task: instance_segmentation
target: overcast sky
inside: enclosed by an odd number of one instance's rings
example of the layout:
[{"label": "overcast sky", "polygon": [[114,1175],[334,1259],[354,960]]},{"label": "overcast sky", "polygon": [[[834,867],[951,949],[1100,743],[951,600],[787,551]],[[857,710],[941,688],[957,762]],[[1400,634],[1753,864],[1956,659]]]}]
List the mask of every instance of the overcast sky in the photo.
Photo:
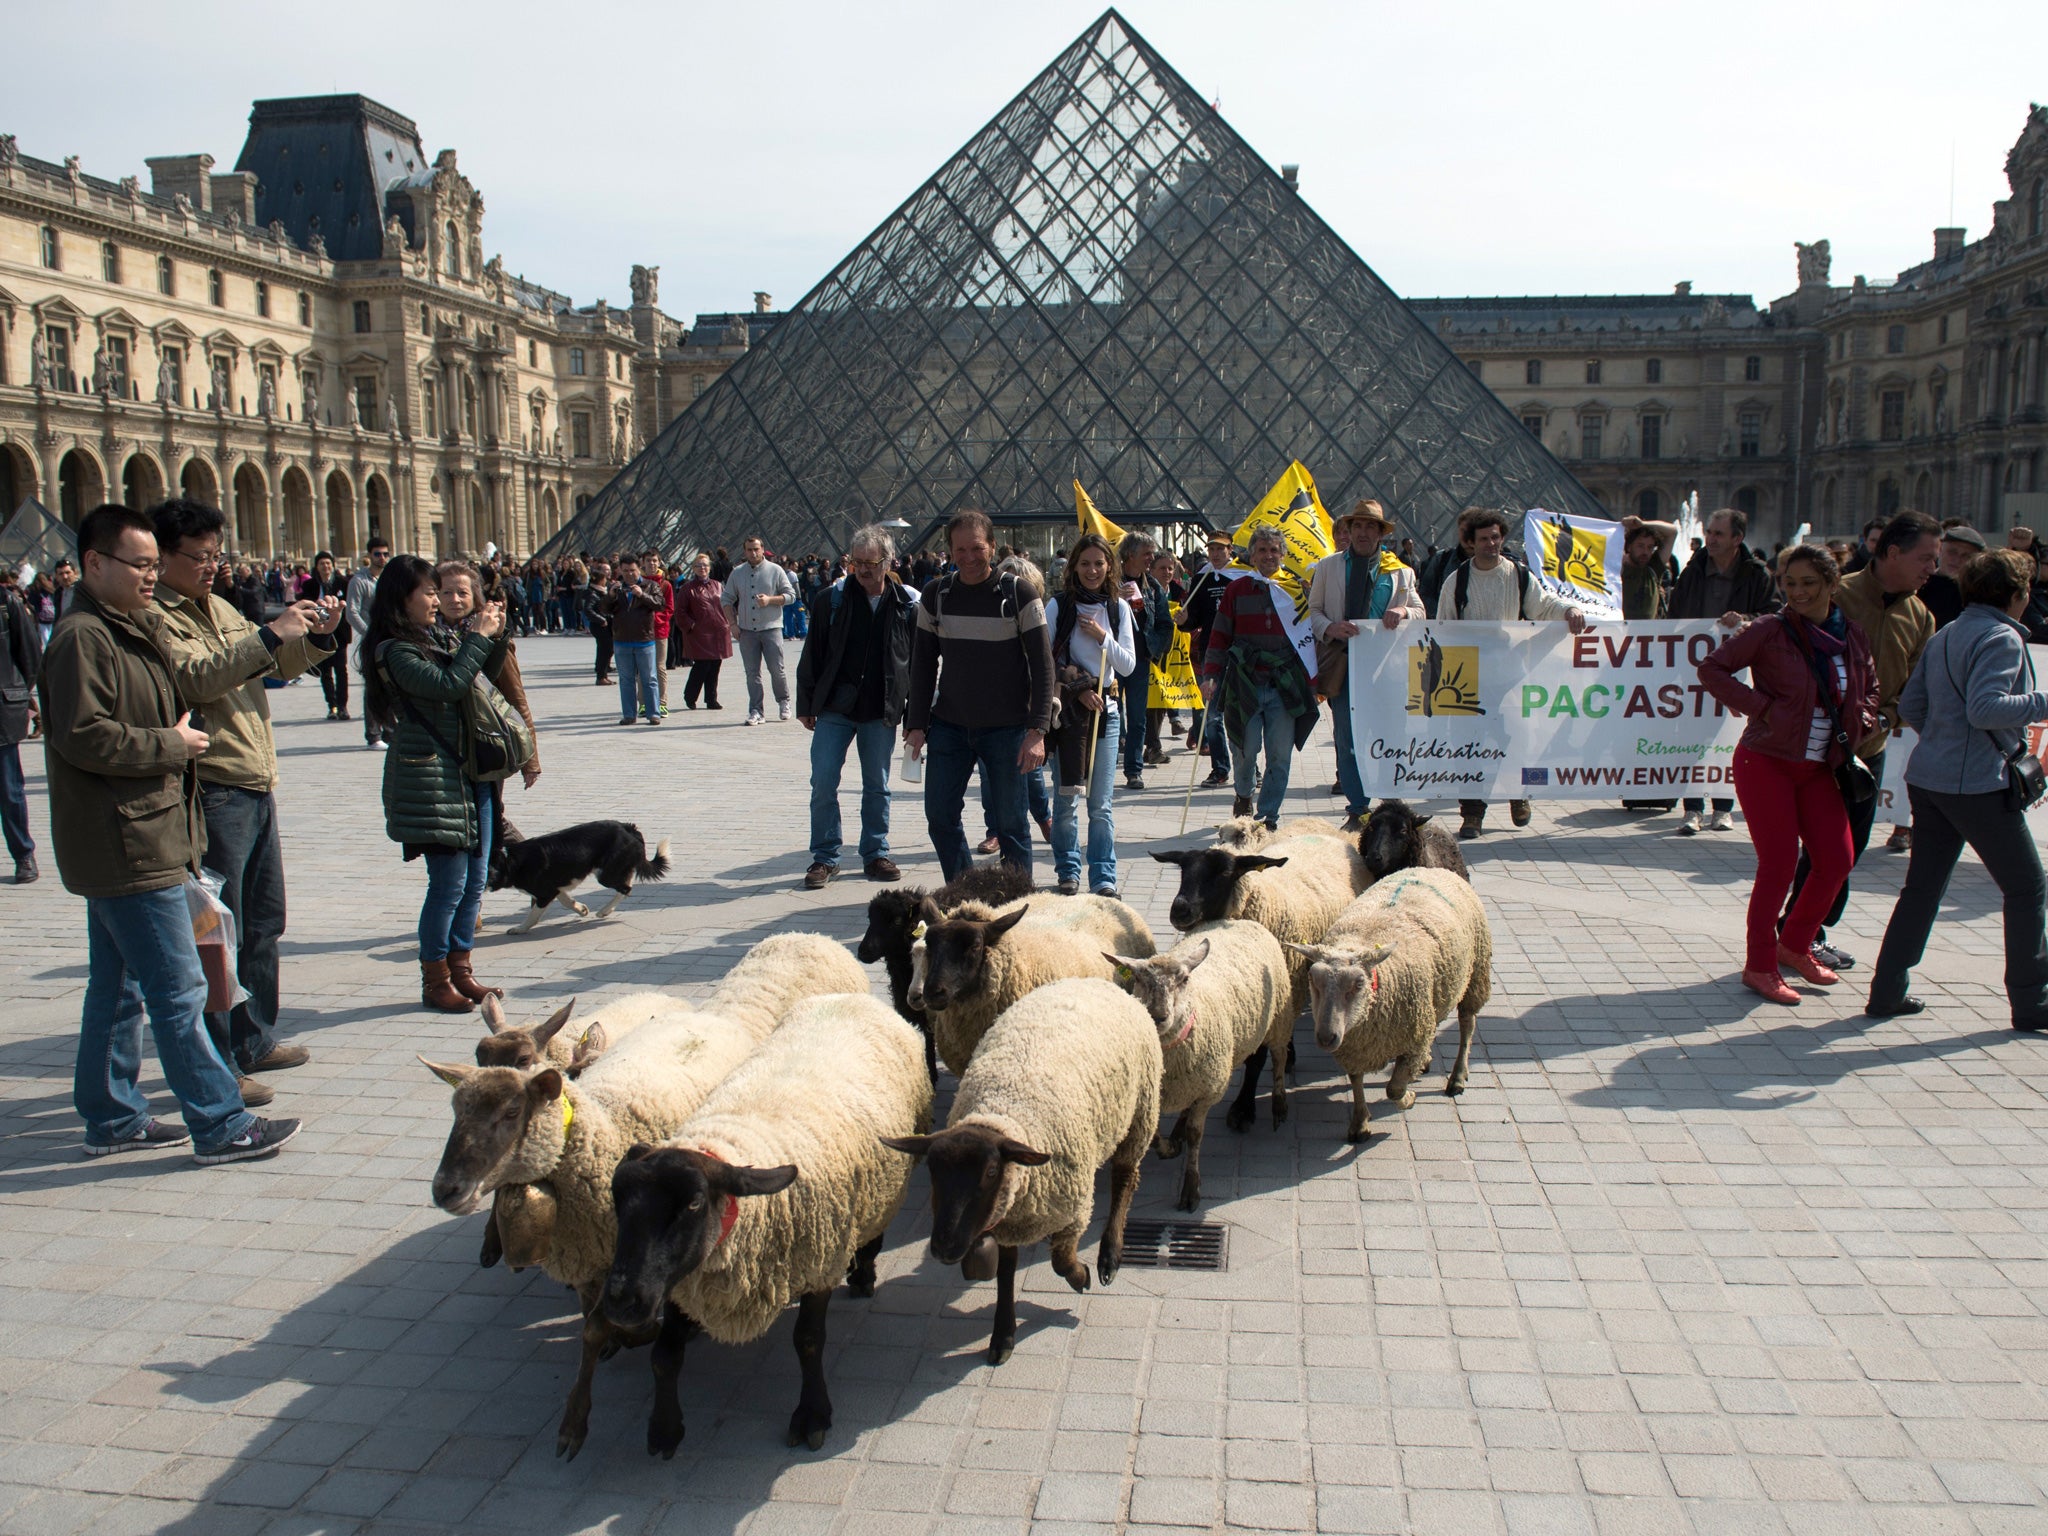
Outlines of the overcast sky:
[{"label": "overcast sky", "polygon": [[[1414,296],[1668,291],[1676,280],[1768,301],[1794,286],[1793,240],[1831,239],[1835,281],[1889,275],[1931,253],[1931,229],[1951,219],[1980,237],[2030,101],[2048,95],[2039,3],[1817,5],[1798,0],[1705,6],[1343,3],[1339,0],[1131,0],[1122,12],[1270,163],[1300,162],[1303,195],[1398,292]],[[92,174],[144,174],[144,156],[205,150],[231,169],[255,97],[361,91],[417,120],[428,155],[451,145],[486,200],[485,249],[574,299],[626,302],[629,265],[659,265],[663,308],[677,315],[745,306],[757,288],[790,305],[1100,13],[1090,0],[1011,5],[772,0],[736,5],[353,0],[348,6],[72,2],[11,7],[0,128],[41,159],[79,153]]]}]

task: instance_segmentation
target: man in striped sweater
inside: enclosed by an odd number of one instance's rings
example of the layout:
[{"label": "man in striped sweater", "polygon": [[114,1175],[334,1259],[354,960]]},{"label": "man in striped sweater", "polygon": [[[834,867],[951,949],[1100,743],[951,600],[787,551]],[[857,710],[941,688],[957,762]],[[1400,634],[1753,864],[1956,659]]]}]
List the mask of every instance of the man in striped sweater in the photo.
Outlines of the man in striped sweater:
[{"label": "man in striped sweater", "polygon": [[1284,558],[1285,544],[1278,530],[1267,526],[1253,534],[1247,554],[1254,572],[1231,581],[1218,604],[1203,664],[1201,683],[1205,707],[1220,709],[1234,755],[1235,783],[1233,817],[1251,814],[1257,761],[1263,749],[1264,773],[1258,784],[1257,813],[1270,827],[1276,824],[1287,790],[1293,755],[1313,731],[1317,716],[1310,669],[1314,646],[1307,621],[1293,619],[1291,598],[1273,580]]},{"label": "man in striped sweater", "polygon": [[979,510],[963,510],[947,526],[948,550],[956,571],[929,582],[919,604],[912,650],[910,690],[904,740],[912,759],[929,756],[924,795],[928,829],[948,882],[970,866],[972,853],[962,823],[967,782],[978,764],[989,795],[988,808],[1005,862],[1028,873],[1032,867],[1023,777],[1043,762],[1054,693],[1051,642],[1041,598],[1010,575],[993,571],[993,526]]}]

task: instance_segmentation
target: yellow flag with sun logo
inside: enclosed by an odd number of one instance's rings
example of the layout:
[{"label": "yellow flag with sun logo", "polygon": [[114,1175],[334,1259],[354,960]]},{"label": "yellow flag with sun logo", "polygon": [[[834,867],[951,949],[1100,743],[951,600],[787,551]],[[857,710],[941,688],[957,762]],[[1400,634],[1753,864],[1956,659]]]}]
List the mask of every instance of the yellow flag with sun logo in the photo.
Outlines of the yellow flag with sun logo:
[{"label": "yellow flag with sun logo", "polygon": [[1319,497],[1313,478],[1298,460],[1288,468],[1237,529],[1233,539],[1239,565],[1250,567],[1248,552],[1251,535],[1262,527],[1275,527],[1282,533],[1287,551],[1274,581],[1295,600],[1295,618],[1306,622],[1309,587],[1315,563],[1334,552],[1333,524]]},{"label": "yellow flag with sun logo", "polygon": [[1585,610],[1590,617],[1620,618],[1621,562],[1624,541],[1621,523],[1569,516],[1536,508],[1524,513],[1523,542],[1530,571],[1550,592]]},{"label": "yellow flag with sun logo", "polygon": [[1124,530],[1101,514],[1077,478],[1073,484],[1078,525],[1081,533],[1093,532],[1105,538],[1114,549],[1124,536]]}]

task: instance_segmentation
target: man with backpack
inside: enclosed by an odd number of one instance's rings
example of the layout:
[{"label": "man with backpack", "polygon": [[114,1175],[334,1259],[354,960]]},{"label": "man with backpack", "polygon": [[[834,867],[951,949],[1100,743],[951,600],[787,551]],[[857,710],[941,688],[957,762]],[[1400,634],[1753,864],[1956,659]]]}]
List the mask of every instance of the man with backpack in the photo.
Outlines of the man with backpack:
[{"label": "man with backpack", "polygon": [[971,865],[971,851],[962,822],[968,778],[979,764],[1004,862],[1027,873],[1032,869],[1023,777],[1044,762],[1055,679],[1043,601],[1010,574],[995,572],[993,526],[986,513],[968,508],[955,514],[947,525],[948,551],[955,570],[928,583],[918,607],[904,742],[913,762],[930,754],[925,783],[926,822],[946,880],[950,881]]},{"label": "man with backpack", "polygon": [[872,524],[855,532],[849,547],[848,576],[819,589],[810,601],[810,622],[796,672],[797,719],[811,734],[811,864],[804,878],[805,889],[822,889],[838,872],[842,828],[838,792],[848,748],[857,744],[862,778],[860,859],[869,880],[888,883],[901,877],[889,855],[890,759],[909,694],[917,599],[889,574],[895,546],[887,531]]},{"label": "man with backpack", "polygon": [[[1435,615],[1438,620],[1565,620],[1575,635],[1588,625],[1583,610],[1550,592],[1527,568],[1503,553],[1508,531],[1507,517],[1495,510],[1474,507],[1459,515],[1458,534],[1460,546],[1470,548],[1472,556],[1451,574],[1439,595]],[[1460,839],[1471,840],[1481,835],[1486,809],[1484,800],[1460,800]],[[1517,827],[1527,826],[1531,818],[1530,802],[1525,799],[1510,801],[1511,822]]]}]

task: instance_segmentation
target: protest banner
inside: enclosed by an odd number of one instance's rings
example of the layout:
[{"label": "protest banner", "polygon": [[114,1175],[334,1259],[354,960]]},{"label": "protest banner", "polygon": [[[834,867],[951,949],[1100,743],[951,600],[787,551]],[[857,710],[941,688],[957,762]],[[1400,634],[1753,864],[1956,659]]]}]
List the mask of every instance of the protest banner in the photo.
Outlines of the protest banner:
[{"label": "protest banner", "polygon": [[1165,658],[1153,658],[1149,664],[1148,709],[1199,710],[1202,704],[1190,633],[1178,628],[1180,605],[1172,605],[1176,624],[1172,646]]},{"label": "protest banner", "polygon": [[1523,528],[1524,551],[1531,574],[1552,594],[1581,608],[1590,618],[1620,620],[1621,569],[1624,541],[1621,523],[1568,516],[1538,508],[1525,512]]},{"label": "protest banner", "polygon": [[1458,621],[1407,622],[1394,631],[1370,626],[1350,640],[1349,668],[1357,758],[1365,793],[1375,798],[1653,798],[1732,793],[1730,761],[1743,724],[1704,690],[1695,669],[1724,637],[1712,620],[1606,622],[1576,637],[1561,623]]}]

